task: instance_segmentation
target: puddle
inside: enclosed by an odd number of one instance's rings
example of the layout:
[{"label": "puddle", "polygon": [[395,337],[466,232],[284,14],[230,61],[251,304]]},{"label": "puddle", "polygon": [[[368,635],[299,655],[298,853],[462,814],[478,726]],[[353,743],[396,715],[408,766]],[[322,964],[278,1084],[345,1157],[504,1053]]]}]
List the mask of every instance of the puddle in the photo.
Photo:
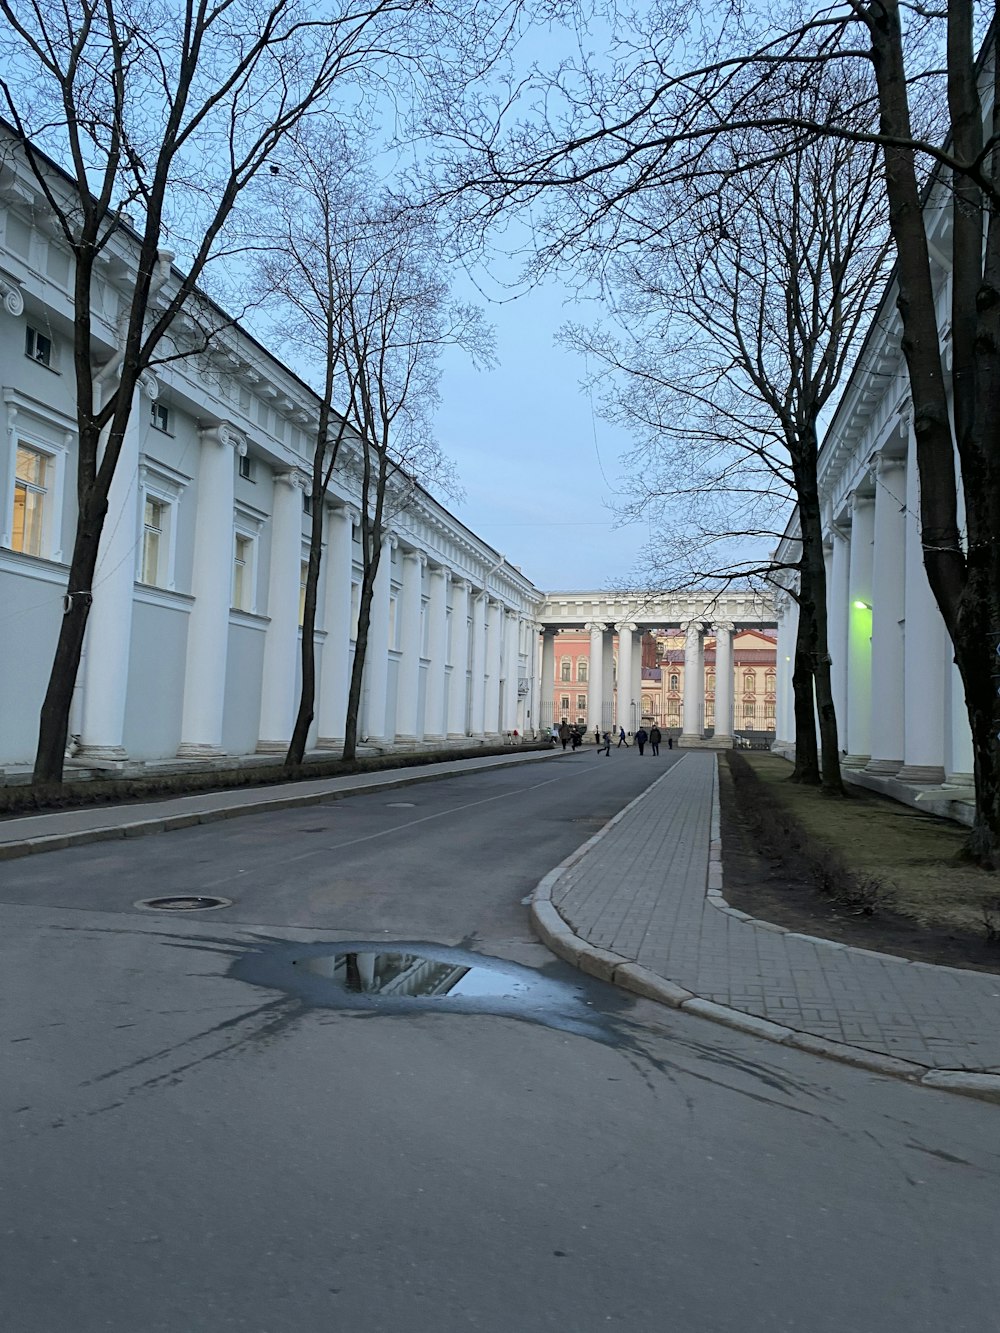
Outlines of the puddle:
[{"label": "puddle", "polygon": [[386,802],[387,808],[415,808],[416,804],[415,802],[403,801]]},{"label": "puddle", "polygon": [[614,1015],[631,1008],[631,1001],[621,993],[556,962],[543,971],[458,948],[411,942],[344,941],[304,944],[270,942],[234,961],[229,974],[244,981],[293,994],[310,1006],[346,1010],[362,1010],[393,1014],[438,1012],[490,1014],[516,1018],[618,1045]]}]

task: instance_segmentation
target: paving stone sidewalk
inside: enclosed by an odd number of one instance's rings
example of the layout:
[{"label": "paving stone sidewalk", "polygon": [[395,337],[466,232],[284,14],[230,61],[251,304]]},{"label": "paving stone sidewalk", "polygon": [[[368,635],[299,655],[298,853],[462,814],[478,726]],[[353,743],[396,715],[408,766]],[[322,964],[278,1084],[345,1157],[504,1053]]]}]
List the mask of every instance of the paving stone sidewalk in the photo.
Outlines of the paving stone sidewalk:
[{"label": "paving stone sidewalk", "polygon": [[[670,986],[661,998],[721,1020],[748,1015],[746,1026],[779,1041],[801,1033],[792,1043],[822,1052],[828,1042],[881,1056],[887,1071],[920,1078],[927,1071],[973,1071],[991,1076],[980,1080],[985,1093],[1000,1090],[1000,976],[915,962],[792,933],[728,908],[711,881],[718,881],[718,780],[715,754],[694,751],[687,754],[583,848],[543,880],[536,893],[535,918],[544,936],[568,929],[566,938],[549,940],[566,957],[576,948],[581,966],[642,991],[635,981],[640,969],[683,990],[671,999]],[[615,978],[615,959],[640,965]],[[922,1077],[922,1081],[947,1087],[949,1075]],[[977,1081],[961,1074],[952,1081],[973,1085]],[[892,1058],[910,1064],[890,1071]],[[683,1002],[683,991],[697,1000]]]}]

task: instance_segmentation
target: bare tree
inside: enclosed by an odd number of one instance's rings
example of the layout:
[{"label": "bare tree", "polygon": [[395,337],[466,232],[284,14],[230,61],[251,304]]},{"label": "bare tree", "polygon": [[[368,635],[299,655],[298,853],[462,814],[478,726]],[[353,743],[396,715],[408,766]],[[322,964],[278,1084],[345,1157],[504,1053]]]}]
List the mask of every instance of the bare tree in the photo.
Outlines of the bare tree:
[{"label": "bare tree", "polygon": [[[793,500],[799,519],[798,596],[800,611],[794,673],[797,781],[818,782],[830,793],[842,793],[836,718],[830,680],[821,512],[817,472],[820,418],[856,354],[858,336],[873,316],[887,271],[888,231],[878,178],[878,150],[849,140],[810,136],[778,144],[775,133],[757,128],[731,137],[713,152],[716,175],[702,174],[678,221],[652,190],[632,205],[633,221],[642,213],[647,235],[631,253],[618,252],[611,269],[623,334],[611,341],[582,341],[621,377],[613,403],[618,421],[638,427],[641,441],[630,462],[640,477],[655,469],[657,497],[682,502],[695,551],[715,550],[716,566],[689,571],[713,582],[777,575],[760,539],[777,541]],[[805,120],[826,123],[846,101],[867,102],[866,90],[827,69],[806,83],[779,70],[784,102]],[[815,743],[818,712],[822,772]],[[660,235],[652,236],[655,211]]]},{"label": "bare tree", "polygon": [[448,283],[440,273],[441,238],[430,220],[405,209],[385,189],[375,189],[358,163],[364,148],[348,146],[341,137],[310,129],[296,135],[287,150],[297,185],[286,194],[278,253],[264,262],[322,377],[321,410],[312,467],[312,521],[302,640],[302,687],[296,723],[286,762],[301,763],[313,714],[315,695],[314,638],[317,590],[322,556],[323,504],[336,464],[359,497],[362,576],[355,647],[345,723],[345,758],[354,758],[373,593],[387,524],[410,503],[423,483],[454,490],[451,468],[433,437],[430,420],[437,402],[440,353],[449,345],[461,346],[482,366],[492,361],[492,334],[477,308],[450,300]]},{"label": "bare tree", "polygon": [[[291,127],[307,114],[332,111],[331,92],[343,86],[347,105],[357,106],[379,74],[433,65],[445,87],[479,38],[495,39],[488,20],[500,21],[508,5],[459,5],[459,13],[418,0],[337,0],[316,7],[307,0],[223,0],[218,4],[155,5],[142,0],[70,0],[65,5],[0,0],[5,27],[0,35],[1,95],[17,141],[17,153],[27,166],[74,263],[74,372],[78,429],[77,516],[66,603],[42,711],[34,782],[61,781],[69,713],[92,596],[92,580],[114,475],[136,387],[223,243],[226,226],[238,201]],[[107,358],[91,308],[96,266],[126,222],[137,258],[134,285],[119,314],[116,350]],[[184,275],[170,265],[177,250],[184,251]]]},{"label": "bare tree", "polygon": [[[972,731],[977,805],[969,852],[984,865],[1000,865],[1000,703],[994,681],[1000,629],[1000,295],[1000,62],[994,59],[997,1],[945,0],[938,7],[904,6],[897,0],[847,0],[829,7],[759,15],[733,3],[701,29],[710,34],[695,51],[699,8],[652,5],[645,30],[617,40],[610,74],[565,62],[553,76],[533,74],[517,87],[503,87],[491,104],[481,97],[450,130],[458,149],[442,156],[436,190],[458,203],[465,221],[480,230],[513,206],[535,208],[542,253],[548,257],[613,248],[644,192],[698,179],[720,141],[753,128],[868,143],[879,147],[897,264],[898,303],[913,403],[924,568],[955,650]],[[824,123],[769,95],[779,71],[799,71],[805,81],[824,67],[862,63],[873,71],[877,123],[859,132],[850,105]],[[922,211],[928,191],[954,214],[952,232],[937,255],[951,271],[951,310],[947,328],[939,324],[932,258]],[[946,342],[950,340],[951,375],[944,374]]]}]

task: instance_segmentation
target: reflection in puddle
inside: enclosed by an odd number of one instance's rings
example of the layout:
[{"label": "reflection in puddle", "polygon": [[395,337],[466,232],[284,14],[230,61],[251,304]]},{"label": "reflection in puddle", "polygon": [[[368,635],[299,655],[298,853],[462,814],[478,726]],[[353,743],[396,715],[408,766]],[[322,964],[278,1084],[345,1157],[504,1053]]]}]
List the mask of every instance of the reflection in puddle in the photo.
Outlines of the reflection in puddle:
[{"label": "reflection in puddle", "polygon": [[229,973],[241,980],[295,994],[310,1006],[397,1014],[421,1012],[478,1013],[517,1018],[615,1044],[620,1037],[613,1017],[631,1008],[632,1001],[625,994],[555,962],[543,971],[462,949],[430,944],[361,941],[305,944],[271,941],[235,960]]}]

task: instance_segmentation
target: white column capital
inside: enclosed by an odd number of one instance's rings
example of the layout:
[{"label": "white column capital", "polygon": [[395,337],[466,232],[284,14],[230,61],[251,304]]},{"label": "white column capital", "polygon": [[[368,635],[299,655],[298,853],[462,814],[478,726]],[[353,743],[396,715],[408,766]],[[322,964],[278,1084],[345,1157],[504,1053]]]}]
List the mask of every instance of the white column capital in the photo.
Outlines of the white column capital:
[{"label": "white column capital", "polygon": [[731,634],[736,627],[733,621],[720,620],[713,621],[711,626],[712,632],[716,637],[721,634]]},{"label": "white column capital", "polygon": [[274,474],[274,484],[280,483],[285,486],[305,492],[310,486],[310,479],[306,473],[300,469],[292,469]]},{"label": "white column capital", "polygon": [[425,568],[428,562],[427,553],[415,548],[407,548],[402,551],[403,559],[411,564],[415,564],[421,569]]},{"label": "white column capital", "polygon": [[230,447],[242,457],[246,455],[248,447],[245,437],[228,422],[218,422],[202,427],[199,431],[199,438],[204,443],[213,443],[221,447]]},{"label": "white column capital", "polygon": [[590,634],[603,633],[607,630],[607,623],[594,621],[585,623],[585,628]]},{"label": "white column capital", "polygon": [[24,312],[24,301],[20,285],[0,274],[0,296],[4,310],[13,317],[18,317]]},{"label": "white column capital", "polygon": [[638,628],[637,624],[626,621],[615,624],[614,629],[619,634],[631,632],[635,632]]}]

